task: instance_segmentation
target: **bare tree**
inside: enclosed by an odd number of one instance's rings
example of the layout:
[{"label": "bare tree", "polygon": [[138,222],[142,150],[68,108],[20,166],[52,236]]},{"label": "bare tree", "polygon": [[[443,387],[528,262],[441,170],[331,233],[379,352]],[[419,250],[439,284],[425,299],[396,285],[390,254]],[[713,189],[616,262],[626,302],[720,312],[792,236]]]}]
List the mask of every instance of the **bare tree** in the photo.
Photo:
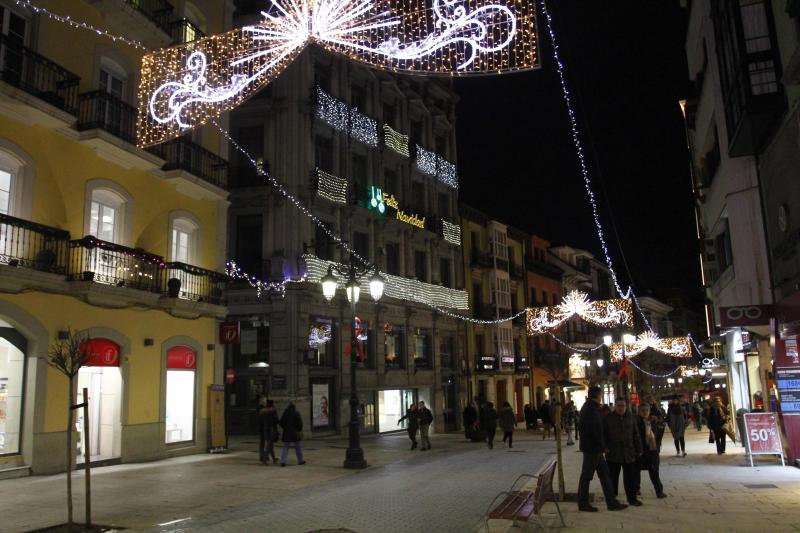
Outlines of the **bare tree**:
[{"label": "bare tree", "polygon": [[553,422],[555,430],[557,449],[557,463],[559,499],[563,502],[565,498],[565,485],[562,461],[562,439],[561,435],[562,427],[562,395],[561,382],[569,378],[569,354],[560,351],[557,353],[550,353],[542,354],[537,360],[538,366],[546,371],[553,383],[552,389],[555,389]]},{"label": "bare tree", "polygon": [[88,362],[91,354],[86,348],[86,343],[90,340],[88,336],[68,329],[66,338],[60,338],[49,346],[48,353],[48,364],[66,376],[68,380],[66,446],[67,470],[67,494],[68,526],[71,530],[73,521],[72,484],[72,475],[74,450],[72,440],[74,420],[74,409],[73,400],[75,396],[76,378],[80,369]]}]

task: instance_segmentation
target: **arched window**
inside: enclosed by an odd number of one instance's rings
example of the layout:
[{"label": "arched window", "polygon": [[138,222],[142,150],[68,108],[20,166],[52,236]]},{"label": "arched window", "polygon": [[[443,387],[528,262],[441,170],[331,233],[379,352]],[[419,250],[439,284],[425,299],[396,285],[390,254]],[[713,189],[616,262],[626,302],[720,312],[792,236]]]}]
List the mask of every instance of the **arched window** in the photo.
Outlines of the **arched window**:
[{"label": "arched window", "polygon": [[200,226],[194,217],[187,213],[179,212],[173,212],[170,216],[169,253],[169,260],[173,262],[179,262],[189,264],[195,264],[197,260],[199,245],[199,230]]},{"label": "arched window", "polygon": [[126,100],[128,80],[128,75],[125,69],[117,62],[107,57],[103,56],[100,60],[100,68],[98,84],[98,88],[120,100]]},{"label": "arched window", "polygon": [[15,145],[0,138],[0,213],[21,218],[30,218],[31,203],[32,197],[33,160],[25,154]]},{"label": "arched window", "polygon": [[87,187],[87,202],[86,209],[85,234],[94,236],[99,239],[119,244],[126,244],[128,235],[129,214],[131,199],[125,190],[115,183],[107,180],[91,180]]}]

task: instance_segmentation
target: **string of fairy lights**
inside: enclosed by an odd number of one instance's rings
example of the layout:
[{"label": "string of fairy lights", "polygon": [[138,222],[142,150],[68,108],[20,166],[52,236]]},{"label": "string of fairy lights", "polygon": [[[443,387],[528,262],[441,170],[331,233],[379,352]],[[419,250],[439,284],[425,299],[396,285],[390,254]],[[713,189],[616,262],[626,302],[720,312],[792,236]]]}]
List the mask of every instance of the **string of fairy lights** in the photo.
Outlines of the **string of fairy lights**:
[{"label": "string of fairy lights", "polygon": [[[234,107],[271,80],[288,65],[306,44],[299,42],[297,35],[277,48],[267,46],[268,53],[264,53],[263,42],[275,40],[270,30],[259,27],[244,28],[250,37],[249,41],[236,31],[204,39],[213,41],[207,51],[228,55],[229,60],[233,50],[235,58],[257,42],[261,49],[258,54],[244,54],[243,62],[232,61],[236,65],[250,61],[246,69],[247,73],[258,72],[257,76],[250,75],[246,84],[241,73],[235,74],[226,73],[231,84],[231,98],[235,97],[235,105],[228,104],[227,110]],[[519,55],[513,57],[501,48],[493,49],[474,45],[471,57],[462,56],[468,47],[452,47],[450,59],[439,64],[432,71],[410,68],[412,72],[426,74],[447,72],[452,75],[510,72],[534,67],[537,63],[535,40],[535,23],[534,8],[524,7],[534,2],[512,1],[519,13],[528,13],[518,18],[522,23],[521,41],[526,40],[534,45]],[[592,214],[599,240],[617,293],[624,297],[618,301],[627,301],[630,297],[651,334],[651,326],[631,288],[624,295],[615,272],[604,234],[579,133],[565,74],[546,1],[542,0],[542,9],[551,39],[562,92],[569,116],[573,138],[587,195],[591,204]],[[261,167],[212,117],[222,113],[196,114],[194,108],[187,116],[182,116],[183,109],[166,109],[162,106],[159,111],[156,100],[151,99],[144,117],[151,117],[166,112],[167,119],[157,124],[176,123],[178,133],[211,122],[233,147],[248,159],[260,175],[265,178],[330,237],[337,244],[365,265],[371,265],[309,210],[275,178]],[[149,84],[153,92],[164,91],[164,85],[153,89],[152,82],[157,79],[152,70],[169,71],[182,74],[184,82],[196,75],[195,82],[202,78],[202,83],[208,83],[210,78],[220,81],[220,76],[207,76],[208,58],[204,53],[198,53],[198,43],[194,42],[191,48],[174,47],[163,52],[167,54],[156,63],[143,62],[142,77],[142,92]],[[111,33],[84,22],[77,21],[68,16],[56,14],[27,0],[15,0],[17,5],[76,29],[93,32],[101,37],[124,43],[140,50],[149,50],[141,42]],[[417,147],[417,165],[421,170],[437,177],[445,183],[458,187],[455,166],[433,154],[426,154],[422,147]],[[233,278],[247,281],[256,290],[259,296],[265,291],[283,294],[288,283],[307,281],[307,277],[279,282],[264,282],[245,272],[232,260],[227,266],[227,274]],[[348,125],[352,135],[365,144],[377,144],[377,124],[370,118],[354,109],[348,113]],[[369,63],[375,61],[376,50],[364,50],[350,42],[334,39],[327,44],[323,42],[324,47],[342,52],[356,60]],[[497,324],[517,319],[530,310],[524,309],[512,316],[493,320],[474,319],[427,302],[422,302],[440,313],[457,319],[485,325]],[[324,16],[312,16],[314,23],[331,25],[334,21],[330,18],[341,12],[347,2],[343,0],[328,0],[318,3],[327,10]],[[363,36],[364,31],[384,30],[396,24],[370,23],[363,25],[363,20],[372,21],[388,15],[385,11],[358,22],[363,26],[351,26],[344,33]],[[408,154],[407,137],[384,127],[384,142],[403,155]],[[380,50],[385,62],[387,57],[406,65],[419,61],[421,57],[405,57],[400,53],[399,40],[390,40],[393,45]],[[147,144],[155,144],[159,135],[165,135],[163,131],[159,134],[152,132],[153,125],[141,120],[141,111],[139,125]],[[497,53],[493,58],[501,57],[502,68],[496,68],[484,58],[475,60],[476,51]],[[601,348],[604,343],[588,349],[571,346],[547,329],[548,334],[564,347],[583,353],[589,353]],[[176,82],[168,82],[167,86],[168,100],[173,101],[176,90],[187,89]],[[630,358],[626,357],[627,361],[639,370],[653,377],[667,377],[685,367],[680,366],[667,374],[661,375],[653,374],[635,364]],[[330,31],[318,31],[318,37],[337,35],[332,26],[326,26]],[[310,6],[303,2],[301,10],[294,15],[309,16]],[[690,334],[688,338],[692,348],[702,355],[701,349]],[[460,55],[458,71],[453,71],[454,59]],[[257,77],[263,78],[258,86],[248,85]],[[454,44],[443,41],[438,44],[439,49]],[[412,26],[425,29],[426,24],[419,24],[420,18]],[[420,17],[428,10],[410,11]],[[264,77],[265,72],[277,70],[274,75]],[[441,20],[440,14],[435,7],[432,12]],[[276,7],[281,8],[280,2],[272,2]],[[390,70],[400,70],[395,64]],[[506,39],[504,47],[512,41]],[[434,6],[438,5],[439,0],[434,0]],[[516,25],[511,33],[516,33]],[[176,130],[170,134],[175,137]]]}]

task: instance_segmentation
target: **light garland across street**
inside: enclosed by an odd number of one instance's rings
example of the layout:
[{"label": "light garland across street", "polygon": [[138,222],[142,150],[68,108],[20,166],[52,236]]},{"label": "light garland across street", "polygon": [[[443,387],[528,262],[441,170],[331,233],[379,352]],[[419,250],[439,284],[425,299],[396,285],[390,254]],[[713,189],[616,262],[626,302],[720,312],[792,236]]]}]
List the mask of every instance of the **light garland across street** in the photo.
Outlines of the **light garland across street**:
[{"label": "light garland across street", "polygon": [[575,315],[592,324],[600,326],[632,325],[632,314],[631,301],[627,299],[618,299],[591,301],[586,293],[573,290],[562,299],[562,303],[556,306],[529,308],[526,319],[528,335],[540,334],[557,328],[569,319]]},{"label": "light garland across street", "polygon": [[612,343],[610,350],[612,360],[622,360],[623,355],[628,358],[635,357],[646,349],[650,349],[669,356],[679,358],[687,358],[692,356],[690,340],[689,336],[662,338],[652,331],[648,330],[637,336],[633,342],[629,343]]}]

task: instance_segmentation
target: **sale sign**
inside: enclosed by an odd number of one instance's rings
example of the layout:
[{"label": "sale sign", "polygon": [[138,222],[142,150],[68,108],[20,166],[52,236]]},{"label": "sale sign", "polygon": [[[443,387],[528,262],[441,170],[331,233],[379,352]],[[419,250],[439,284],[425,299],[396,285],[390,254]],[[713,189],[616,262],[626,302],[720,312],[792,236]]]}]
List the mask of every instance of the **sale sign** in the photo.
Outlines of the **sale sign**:
[{"label": "sale sign", "polygon": [[774,413],[744,413],[745,430],[750,458],[751,466],[753,466],[753,455],[774,454],[780,455],[783,464],[783,449],[780,434],[778,428],[777,415]]}]

